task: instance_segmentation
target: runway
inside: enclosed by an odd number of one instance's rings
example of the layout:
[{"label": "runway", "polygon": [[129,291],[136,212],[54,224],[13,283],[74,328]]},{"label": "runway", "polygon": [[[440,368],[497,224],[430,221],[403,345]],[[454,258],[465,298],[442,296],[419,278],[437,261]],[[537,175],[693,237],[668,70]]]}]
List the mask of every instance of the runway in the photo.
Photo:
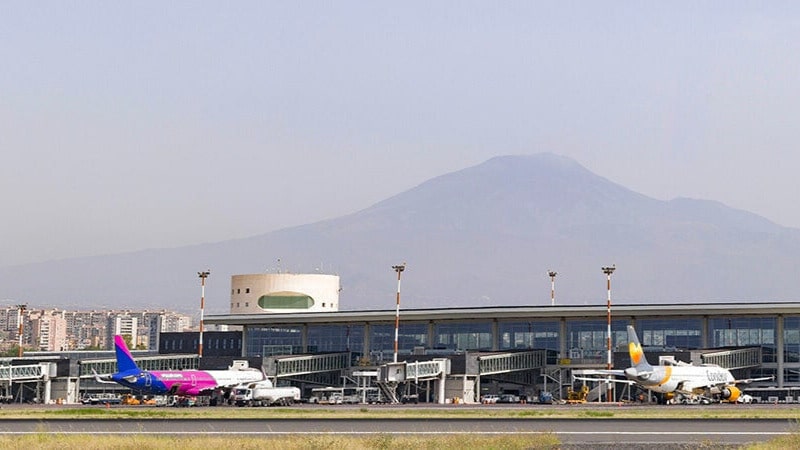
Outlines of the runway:
[{"label": "runway", "polygon": [[761,442],[797,431],[796,424],[787,419],[565,419],[517,418],[377,419],[363,419],[6,419],[0,420],[0,434],[30,434],[41,433],[135,435],[212,435],[270,437],[297,434],[329,434],[352,435],[389,434],[430,435],[459,434],[501,435],[505,434],[530,435],[532,439],[541,434],[551,434],[557,436],[563,444],[580,446],[666,444],[678,445],[709,444],[740,445],[753,442]]}]

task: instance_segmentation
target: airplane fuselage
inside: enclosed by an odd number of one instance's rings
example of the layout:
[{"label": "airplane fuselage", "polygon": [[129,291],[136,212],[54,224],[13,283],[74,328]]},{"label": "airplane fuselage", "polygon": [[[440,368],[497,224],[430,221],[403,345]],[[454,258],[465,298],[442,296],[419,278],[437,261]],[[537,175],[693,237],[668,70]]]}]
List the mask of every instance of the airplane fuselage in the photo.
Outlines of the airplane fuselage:
[{"label": "airplane fuselage", "polygon": [[729,371],[717,366],[653,366],[652,372],[643,374],[626,369],[625,377],[650,390],[661,393],[669,393],[677,391],[691,391],[712,386],[724,386],[734,384],[735,379]]},{"label": "airplane fuselage", "polygon": [[233,386],[237,384],[262,380],[263,376],[260,371],[244,370],[222,370],[212,371],[188,370],[186,371],[140,371],[116,373],[112,376],[112,380],[132,389],[154,395],[170,394],[175,395],[201,395],[219,387]]}]

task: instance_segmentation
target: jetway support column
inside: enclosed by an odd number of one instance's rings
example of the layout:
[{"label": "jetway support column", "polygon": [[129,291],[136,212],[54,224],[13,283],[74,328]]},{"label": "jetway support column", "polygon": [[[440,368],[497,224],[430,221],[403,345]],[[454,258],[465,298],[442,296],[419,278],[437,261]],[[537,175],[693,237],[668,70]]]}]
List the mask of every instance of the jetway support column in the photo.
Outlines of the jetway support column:
[{"label": "jetway support column", "polygon": [[44,380],[44,387],[42,403],[46,405],[51,403],[51,394],[52,382],[49,376],[45,376],[43,382]]},{"label": "jetway support column", "polygon": [[[476,401],[480,402],[481,400],[481,376],[479,372],[476,376],[475,381],[475,390],[477,398]],[[464,382],[466,385],[466,374],[464,377]]]},{"label": "jetway support column", "polygon": [[438,404],[445,404],[446,402],[445,395],[446,397],[446,383],[447,375],[445,370],[442,370],[440,376],[438,380]]}]

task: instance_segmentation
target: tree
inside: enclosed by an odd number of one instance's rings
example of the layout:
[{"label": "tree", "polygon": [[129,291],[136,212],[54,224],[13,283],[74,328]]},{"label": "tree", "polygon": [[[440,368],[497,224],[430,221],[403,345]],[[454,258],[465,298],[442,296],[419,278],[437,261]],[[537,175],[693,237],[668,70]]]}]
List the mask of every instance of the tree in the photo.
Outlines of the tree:
[{"label": "tree", "polygon": [[[19,345],[15,345],[4,351],[0,352],[0,357],[18,357],[19,353]],[[27,351],[31,351],[31,349],[23,346],[23,354]]]}]

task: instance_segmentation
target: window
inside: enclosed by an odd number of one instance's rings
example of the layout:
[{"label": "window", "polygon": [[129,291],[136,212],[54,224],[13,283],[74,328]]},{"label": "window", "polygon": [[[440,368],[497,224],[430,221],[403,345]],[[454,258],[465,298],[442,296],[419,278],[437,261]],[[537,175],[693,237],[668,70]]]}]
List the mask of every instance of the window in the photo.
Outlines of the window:
[{"label": "window", "polygon": [[250,288],[246,288],[245,293],[249,293],[248,294],[250,293]]},{"label": "window", "polygon": [[[796,363],[800,362],[800,317],[786,317],[784,320],[784,361],[789,362]],[[793,375],[794,379],[800,380],[800,371],[793,369],[797,373]],[[785,382],[789,380],[789,378],[785,378]]]},{"label": "window", "polygon": [[643,346],[661,348],[666,350],[677,349],[697,349],[703,347],[702,338],[702,320],[699,318],[681,318],[679,319],[644,319],[637,321],[636,328]]},{"label": "window", "polygon": [[558,335],[560,326],[558,322],[543,322],[532,321],[528,322],[500,322],[498,330],[500,335],[499,338],[499,345],[500,349],[542,349],[559,350],[559,346]]},{"label": "window", "polygon": [[314,306],[314,299],[311,297],[303,294],[292,292],[277,292],[270,294],[261,296],[258,300],[258,306],[264,309],[308,309]]},{"label": "window", "polygon": [[[401,321],[399,325],[398,334],[398,353],[410,354],[414,347],[422,346],[429,347],[428,342],[428,325],[424,323],[404,323]],[[394,324],[372,324],[370,328],[370,352],[393,352],[394,346]]]},{"label": "window", "polygon": [[433,345],[435,349],[444,349],[460,351],[467,350],[490,350],[492,347],[492,334],[491,330],[492,326],[490,322],[472,322],[468,323],[441,323],[435,325]]},{"label": "window", "polygon": [[309,347],[316,348],[316,351],[328,351],[332,352],[343,351],[356,351],[360,352],[363,347],[363,325],[356,326],[342,325],[310,325],[308,328],[308,343]]},{"label": "window", "polygon": [[[567,322],[567,328],[566,343],[570,358],[586,362],[599,363],[607,359],[608,341],[607,331],[608,325],[607,321],[598,321],[572,320]],[[612,344],[612,350],[623,344],[623,348],[627,349],[627,328],[628,320],[612,320]]]},{"label": "window", "polygon": [[710,336],[712,340],[710,343],[712,347],[762,347],[762,362],[776,362],[776,353],[775,349],[776,343],[775,335],[776,331],[776,317],[754,317],[752,318],[715,318],[709,320]]},{"label": "window", "polygon": [[299,353],[306,350],[301,348],[302,341],[301,337],[302,333],[302,326],[290,326],[271,327],[247,327],[246,347],[246,356],[259,356],[265,354],[264,349],[271,346],[288,346],[292,348],[297,348]]}]

